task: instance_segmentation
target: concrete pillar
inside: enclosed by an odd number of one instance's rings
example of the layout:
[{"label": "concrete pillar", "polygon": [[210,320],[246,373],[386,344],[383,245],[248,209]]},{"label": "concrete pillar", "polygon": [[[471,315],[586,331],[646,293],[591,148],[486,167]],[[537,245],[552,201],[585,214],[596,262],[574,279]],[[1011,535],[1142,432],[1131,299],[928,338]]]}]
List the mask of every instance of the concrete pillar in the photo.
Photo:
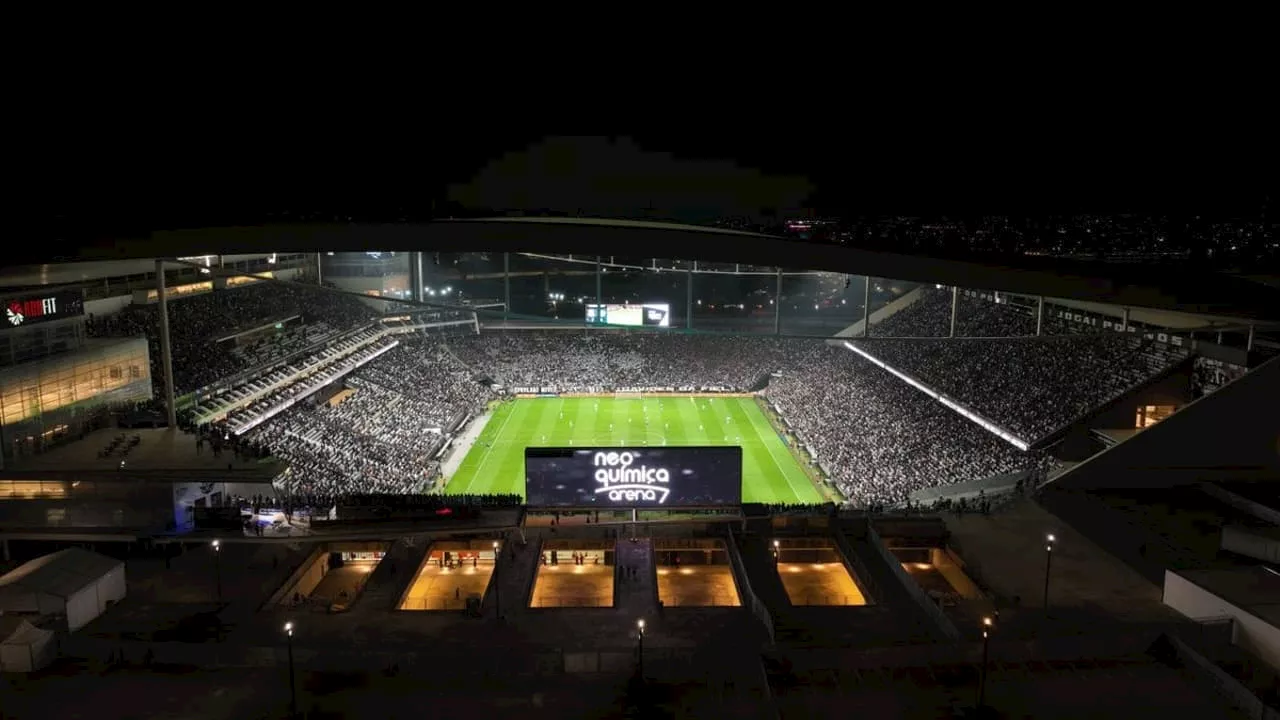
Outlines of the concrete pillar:
[{"label": "concrete pillar", "polygon": [[956,335],[957,320],[958,312],[958,287],[953,286],[952,291],[952,301],[950,327],[950,337],[954,338]]},{"label": "concrete pillar", "polygon": [[550,279],[550,272],[543,272],[544,290],[544,298],[549,298],[551,292]]},{"label": "concrete pillar", "polygon": [[595,277],[595,291],[597,311],[596,319],[598,324],[600,318],[602,299],[602,277],[601,256],[596,256]]},{"label": "concrete pillar", "polygon": [[1255,331],[1255,325],[1250,324],[1248,328],[1247,338],[1246,345],[1246,350],[1250,352],[1253,350]]},{"label": "concrete pillar", "polygon": [[1130,315],[1130,309],[1126,307],[1127,308],[1123,308],[1122,315],[1122,332],[1126,333],[1129,331]]},{"label": "concrete pillar", "polygon": [[1042,336],[1043,332],[1043,325],[1045,313],[1045,301],[1043,296],[1039,296],[1038,301],[1036,327],[1036,336]]},{"label": "concrete pillar", "polygon": [[862,336],[865,338],[869,337],[870,319],[870,312],[871,276],[864,276],[865,283],[864,288],[864,326]]},{"label": "concrete pillar", "polygon": [[155,266],[159,312],[160,334],[163,374],[165,389],[165,402],[167,421],[170,428],[177,429],[176,416],[175,391],[174,385],[172,362],[172,354],[166,290],[165,285],[164,260],[156,259]]},{"label": "concrete pillar", "polygon": [[694,301],[693,297],[694,275],[693,270],[687,271],[686,294],[686,329],[693,329],[693,313]]},{"label": "concrete pillar", "polygon": [[504,317],[504,327],[509,320],[509,316],[511,304],[509,265],[509,253],[503,253],[503,260],[504,301],[503,319]]},{"label": "concrete pillar", "polygon": [[416,273],[410,273],[416,276],[414,284],[411,290],[411,295],[419,302],[425,301],[425,271],[423,259],[423,253],[420,251],[413,254],[411,258],[411,267],[416,267]]},{"label": "concrete pillar", "polygon": [[[322,252],[316,252],[315,255],[316,270],[317,276],[317,285],[323,285],[322,259]],[[219,256],[220,264],[221,266],[221,256]]]},{"label": "concrete pillar", "polygon": [[781,326],[780,317],[782,302],[782,288],[783,276],[781,268],[777,268],[776,281],[775,304],[775,318],[774,329],[775,335],[780,335]]}]

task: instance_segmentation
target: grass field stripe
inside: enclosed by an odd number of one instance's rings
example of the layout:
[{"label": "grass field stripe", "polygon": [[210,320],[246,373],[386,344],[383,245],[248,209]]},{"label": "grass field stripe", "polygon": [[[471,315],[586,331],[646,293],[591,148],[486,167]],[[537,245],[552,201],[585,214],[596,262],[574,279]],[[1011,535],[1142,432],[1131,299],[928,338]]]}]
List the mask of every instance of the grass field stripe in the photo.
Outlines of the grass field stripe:
[{"label": "grass field stripe", "polygon": [[481,472],[492,453],[495,448],[499,447],[502,439],[503,431],[518,409],[518,405],[513,405],[505,416],[501,424],[498,428],[493,439],[486,448],[475,471],[468,480],[467,489],[462,492],[467,495],[471,490],[471,486],[477,477],[480,477]]},{"label": "grass field stripe", "polygon": [[[779,474],[783,476],[791,490],[795,496],[797,502],[802,502],[805,495],[797,489],[789,474],[779,462],[770,443],[761,438],[766,450]],[[758,423],[755,422],[753,417],[748,419],[755,428],[755,432],[759,438],[761,429]],[[758,416],[761,410],[752,403],[752,408]],[[740,405],[744,415],[750,415],[749,411]],[[774,434],[771,425],[766,428],[770,434]]]}]

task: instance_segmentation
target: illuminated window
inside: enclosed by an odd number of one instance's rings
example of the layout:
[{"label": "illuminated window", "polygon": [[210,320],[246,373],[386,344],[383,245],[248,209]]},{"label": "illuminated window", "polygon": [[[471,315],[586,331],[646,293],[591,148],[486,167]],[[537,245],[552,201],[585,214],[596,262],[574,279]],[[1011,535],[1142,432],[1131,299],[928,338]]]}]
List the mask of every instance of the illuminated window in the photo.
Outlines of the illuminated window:
[{"label": "illuminated window", "polygon": [[1138,430],[1149,427],[1163,420],[1173,414],[1176,409],[1174,405],[1146,405],[1137,407],[1135,426]]}]

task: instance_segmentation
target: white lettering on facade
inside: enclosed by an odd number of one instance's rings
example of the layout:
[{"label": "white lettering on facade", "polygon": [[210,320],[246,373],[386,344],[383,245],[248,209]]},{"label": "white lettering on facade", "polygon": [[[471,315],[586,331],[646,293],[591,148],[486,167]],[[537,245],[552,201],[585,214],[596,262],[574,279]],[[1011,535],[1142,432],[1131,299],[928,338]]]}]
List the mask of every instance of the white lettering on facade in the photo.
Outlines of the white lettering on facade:
[{"label": "white lettering on facade", "polygon": [[599,486],[596,490],[596,494],[607,494],[611,501],[642,501],[664,503],[669,495],[670,471],[665,468],[635,465],[636,457],[634,453],[627,451],[599,451],[593,455],[593,465],[596,469],[594,477]]}]

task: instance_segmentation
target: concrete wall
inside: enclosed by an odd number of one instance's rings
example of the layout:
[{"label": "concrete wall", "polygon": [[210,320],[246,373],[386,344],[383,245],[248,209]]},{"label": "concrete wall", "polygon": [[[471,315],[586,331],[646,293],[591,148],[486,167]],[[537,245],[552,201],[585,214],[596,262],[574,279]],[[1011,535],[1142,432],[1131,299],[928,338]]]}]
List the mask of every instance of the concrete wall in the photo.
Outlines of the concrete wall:
[{"label": "concrete wall", "polygon": [[1194,620],[1211,620],[1229,617],[1235,621],[1232,642],[1242,649],[1253,654],[1275,668],[1280,669],[1280,628],[1269,624],[1245,609],[1238,607],[1172,571],[1166,571],[1163,598],[1163,603]]},{"label": "concrete wall", "polygon": [[931,548],[930,553],[930,562],[948,582],[962,598],[969,600],[982,599],[984,596],[982,592],[963,570],[963,562],[948,548]]},{"label": "concrete wall", "polygon": [[[923,290],[918,287],[871,313],[870,321],[873,327],[877,324],[908,307],[920,299]],[[853,338],[862,337],[864,320],[860,320],[835,334],[836,338]]]},{"label": "concrete wall", "polygon": [[287,604],[291,603],[295,593],[301,594],[304,598],[310,595],[328,572],[329,550],[324,547],[316,549],[303,565],[295,580],[280,599],[280,603]]},{"label": "concrete wall", "polygon": [[85,302],[85,315],[101,316],[118,312],[132,303],[132,294],[125,294],[114,297],[88,301]]},{"label": "concrete wall", "polygon": [[1164,487],[1217,479],[1267,479],[1280,475],[1280,414],[1276,408],[1276,398],[1280,398],[1280,358],[1276,358],[1228,386],[1189,405],[1164,421],[1089,459],[1061,476],[1057,482],[1068,488],[1119,488]]},{"label": "concrete wall", "polygon": [[1280,565],[1280,539],[1274,536],[1270,536],[1252,531],[1246,527],[1230,525],[1222,527],[1221,549]]}]

